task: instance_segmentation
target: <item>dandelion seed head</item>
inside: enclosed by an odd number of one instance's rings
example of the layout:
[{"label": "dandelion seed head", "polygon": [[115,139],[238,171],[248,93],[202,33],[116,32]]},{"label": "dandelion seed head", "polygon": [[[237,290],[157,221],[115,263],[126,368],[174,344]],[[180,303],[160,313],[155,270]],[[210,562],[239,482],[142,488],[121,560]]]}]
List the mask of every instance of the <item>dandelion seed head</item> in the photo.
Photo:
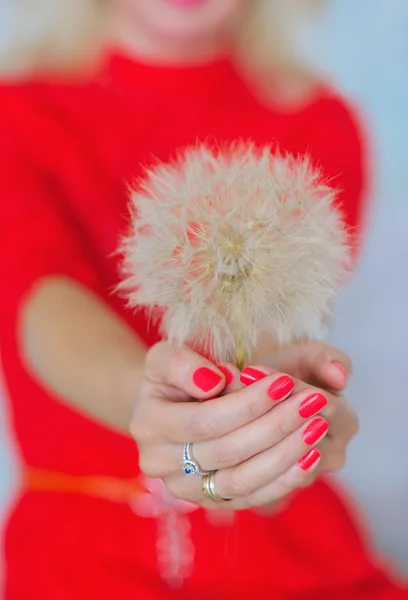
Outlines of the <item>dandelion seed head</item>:
[{"label": "dandelion seed head", "polygon": [[335,191],[323,181],[321,173],[313,167],[309,159],[272,154],[269,148],[257,149],[254,145],[243,144],[216,151],[204,146],[189,149],[170,164],[160,164],[147,171],[146,176],[134,189],[131,196],[132,222],[131,229],[123,244],[125,277],[122,286],[132,307],[160,308],[162,335],[175,344],[188,344],[198,351],[204,351],[217,361],[234,360],[237,342],[243,344],[249,356],[261,333],[268,332],[280,343],[289,343],[295,339],[307,339],[319,334],[331,313],[331,307],[349,268],[348,237],[340,211],[335,205]]}]

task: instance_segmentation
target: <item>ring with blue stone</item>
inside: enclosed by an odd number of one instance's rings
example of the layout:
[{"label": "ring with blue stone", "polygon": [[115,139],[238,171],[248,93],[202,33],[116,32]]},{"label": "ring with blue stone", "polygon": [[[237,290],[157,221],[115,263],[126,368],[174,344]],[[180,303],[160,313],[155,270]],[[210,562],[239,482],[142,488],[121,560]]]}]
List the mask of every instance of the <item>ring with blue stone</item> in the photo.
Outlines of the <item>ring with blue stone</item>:
[{"label": "ring with blue stone", "polygon": [[182,469],[186,475],[203,475],[207,473],[206,471],[202,471],[198,463],[194,459],[192,455],[192,443],[185,443],[183,446]]}]

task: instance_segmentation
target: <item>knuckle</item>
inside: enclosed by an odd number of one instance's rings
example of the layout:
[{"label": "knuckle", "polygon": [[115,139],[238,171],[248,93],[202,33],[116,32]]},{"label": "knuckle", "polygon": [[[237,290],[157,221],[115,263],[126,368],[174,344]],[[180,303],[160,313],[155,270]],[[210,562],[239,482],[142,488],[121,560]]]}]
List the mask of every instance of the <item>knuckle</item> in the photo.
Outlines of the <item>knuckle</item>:
[{"label": "knuckle", "polygon": [[184,370],[189,363],[189,359],[191,359],[190,353],[186,348],[182,347],[173,347],[171,353],[171,370],[178,371],[179,369]]},{"label": "knuckle", "polygon": [[152,442],[156,438],[154,431],[148,426],[137,416],[132,419],[130,426],[130,431],[131,435],[138,445]]},{"label": "knuckle", "polygon": [[253,391],[248,387],[249,396],[246,400],[243,406],[243,414],[245,422],[251,422],[255,419],[258,418],[260,413],[259,408],[259,398],[253,395]]},{"label": "knuckle", "polygon": [[254,491],[250,483],[247,478],[243,477],[240,471],[232,472],[226,485],[227,493],[228,497],[235,498],[243,498],[251,495]]},{"label": "knuckle", "polygon": [[277,418],[275,424],[276,432],[280,440],[286,437],[291,432],[290,429],[282,418]]},{"label": "knuckle", "polygon": [[203,441],[208,440],[216,436],[216,424],[211,416],[202,414],[202,412],[198,411],[191,419],[188,426],[188,432],[192,441]]},{"label": "knuckle", "polygon": [[233,442],[218,442],[215,446],[213,460],[214,458],[215,468],[220,469],[229,467],[234,466],[244,461],[242,449]]},{"label": "knuckle", "polygon": [[293,481],[291,477],[287,473],[275,481],[274,490],[274,500],[287,496],[292,493],[297,486]]}]

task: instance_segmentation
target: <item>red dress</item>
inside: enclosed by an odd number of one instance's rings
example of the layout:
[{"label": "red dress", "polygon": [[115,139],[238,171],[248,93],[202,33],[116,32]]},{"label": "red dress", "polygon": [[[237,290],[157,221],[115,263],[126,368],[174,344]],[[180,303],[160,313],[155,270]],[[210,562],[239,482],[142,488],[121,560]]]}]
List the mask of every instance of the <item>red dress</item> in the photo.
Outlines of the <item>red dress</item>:
[{"label": "red dress", "polygon": [[[177,148],[203,140],[253,139],[258,143],[273,143],[290,152],[308,152],[343,191],[341,198],[348,224],[355,227],[360,221],[363,178],[361,141],[349,108],[335,94],[325,89],[302,111],[287,114],[259,105],[227,60],[198,68],[175,69],[145,67],[118,55],[92,81],[79,83],[33,82],[15,86],[4,84],[0,92],[0,248],[1,254],[0,343],[13,425],[24,469],[37,469],[76,476],[107,476],[127,480],[139,476],[137,450],[132,440],[102,427],[66,406],[29,376],[21,362],[16,332],[17,315],[24,296],[32,284],[48,274],[65,274],[95,290],[150,345],[159,339],[156,331],[148,327],[143,315],[130,313],[111,291],[118,281],[117,257],[113,253],[126,226],[127,210],[126,183],[141,173],[141,165],[157,159],[167,160]],[[140,516],[127,504],[72,491],[59,492],[22,489],[13,506],[4,537],[7,572],[5,600],[71,600],[199,598],[294,600],[382,600],[408,598],[408,592],[398,588],[368,553],[343,500],[327,483],[321,482],[298,494],[289,507],[277,516],[263,517],[248,511],[237,515],[233,526],[208,524],[204,511],[198,510],[185,517],[195,549],[194,568],[179,590],[174,592],[158,573],[156,544],[160,523],[150,516]]]}]

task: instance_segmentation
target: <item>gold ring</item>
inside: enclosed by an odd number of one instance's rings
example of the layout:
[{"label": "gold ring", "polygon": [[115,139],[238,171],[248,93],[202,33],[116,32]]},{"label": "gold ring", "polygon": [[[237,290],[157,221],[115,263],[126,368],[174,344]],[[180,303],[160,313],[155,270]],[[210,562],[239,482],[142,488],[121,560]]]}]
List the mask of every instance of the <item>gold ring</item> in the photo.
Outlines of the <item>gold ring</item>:
[{"label": "gold ring", "polygon": [[206,498],[215,502],[226,502],[231,500],[227,499],[221,497],[217,492],[215,486],[215,475],[217,471],[212,471],[207,473],[202,476],[202,490],[205,497]]}]

